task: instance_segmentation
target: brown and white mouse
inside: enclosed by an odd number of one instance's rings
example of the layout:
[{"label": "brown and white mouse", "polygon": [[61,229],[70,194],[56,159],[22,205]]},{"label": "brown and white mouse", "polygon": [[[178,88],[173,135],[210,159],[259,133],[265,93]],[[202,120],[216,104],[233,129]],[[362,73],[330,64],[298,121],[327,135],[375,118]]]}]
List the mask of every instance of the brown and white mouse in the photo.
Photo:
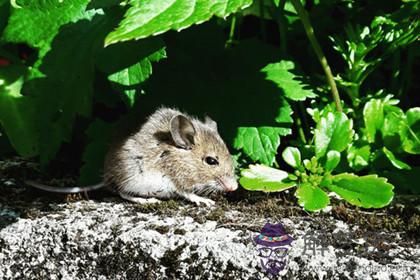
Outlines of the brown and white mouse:
[{"label": "brown and white mouse", "polygon": [[[238,186],[235,176],[232,158],[224,142],[218,133],[216,122],[206,116],[204,122],[177,110],[169,108],[160,108],[148,118],[138,131],[131,135],[109,150],[104,163],[104,185],[114,185],[122,198],[136,203],[151,202],[156,202],[158,198],[169,198],[179,196],[197,204],[203,203],[208,206],[214,204],[213,200],[199,195],[215,192],[230,192],[236,190]],[[55,188],[32,182],[28,184],[48,191],[59,191],[61,188]],[[97,187],[101,185],[96,185],[78,188],[77,191],[71,191],[77,188],[66,188],[67,192],[90,191],[89,187]]]}]

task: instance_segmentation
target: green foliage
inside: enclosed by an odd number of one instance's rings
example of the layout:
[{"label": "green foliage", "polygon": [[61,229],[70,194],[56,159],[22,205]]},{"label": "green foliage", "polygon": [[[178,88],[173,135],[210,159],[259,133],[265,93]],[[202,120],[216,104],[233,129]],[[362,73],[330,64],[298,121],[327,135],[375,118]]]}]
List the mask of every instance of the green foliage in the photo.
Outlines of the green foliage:
[{"label": "green foliage", "polygon": [[[21,64],[18,53],[0,45],[0,58],[4,56],[10,61],[17,64],[1,70],[0,105],[0,122],[13,146],[20,155],[28,157],[38,156],[42,165],[46,165],[54,158],[64,142],[72,142],[74,124],[79,118],[87,119],[91,118],[93,104],[97,100],[106,102],[114,106],[116,101],[108,97],[104,98],[95,93],[95,78],[103,72],[107,75],[112,88],[120,93],[121,99],[131,109],[137,100],[137,92],[143,92],[141,85],[152,75],[152,63],[157,62],[166,57],[165,46],[162,40],[154,39],[115,45],[105,48],[104,44],[106,35],[116,34],[120,29],[110,32],[121,20],[121,26],[125,26],[128,19],[122,20],[125,8],[119,5],[119,1],[110,1],[103,3],[84,1],[60,1],[19,1],[11,10],[9,19],[2,36],[2,41],[9,43],[23,43],[39,51]],[[94,136],[102,131],[94,127],[86,132],[92,143],[87,146],[83,160],[85,164],[81,170],[80,182],[91,182],[102,166],[98,151],[105,152],[102,143]],[[160,12],[167,20],[169,28],[180,28],[209,19],[196,7],[197,14],[193,17],[183,18],[180,14],[177,20],[182,20],[184,25],[179,22],[175,25],[171,20],[171,13]],[[221,2],[213,7],[212,15],[225,16],[246,5],[246,1]],[[12,79],[5,76],[15,72],[14,68],[19,68],[19,75],[15,75]],[[140,1],[132,1],[130,13]],[[106,133],[102,135],[107,141],[111,135]],[[147,25],[148,30],[155,33],[163,30],[153,30]]]},{"label": "green foliage", "polygon": [[12,9],[12,13],[9,18],[9,22],[3,34],[3,39],[8,42],[19,43],[23,42],[34,48],[38,48],[45,52],[50,48],[53,39],[58,33],[61,26],[70,22],[75,22],[81,19],[88,17],[89,13],[84,12],[89,0],[83,0],[56,1],[52,0],[26,0],[18,2],[19,8]]},{"label": "green foliage", "polygon": [[[408,153],[415,154],[419,154],[419,139],[417,136],[419,133],[419,126],[414,124],[417,123],[416,112],[419,112],[419,108],[412,108],[405,114],[402,109],[396,106],[400,101],[391,98],[391,95],[381,99],[372,99],[366,103],[363,109],[363,115],[365,127],[360,129],[358,133],[360,138],[366,140],[366,144],[364,147],[365,158],[363,163],[359,164],[361,166],[368,166],[369,161],[374,162],[383,154],[395,168],[402,169],[411,169],[411,167],[396,156],[396,154],[401,154]],[[354,152],[355,148],[349,148]]]},{"label": "green foliage", "polygon": [[324,208],[328,205],[330,201],[328,196],[321,188],[315,187],[309,183],[302,183],[296,191],[295,194],[298,199],[299,205],[303,207],[309,211],[314,211],[319,210]]},{"label": "green foliage", "polygon": [[38,154],[38,146],[34,143],[33,138],[34,136],[38,135],[36,127],[32,121],[35,111],[33,105],[33,98],[24,96],[20,93],[23,83],[23,77],[22,77],[24,69],[21,67],[15,67],[9,70],[6,74],[4,70],[0,72],[0,123],[9,137],[9,139],[14,148],[22,155],[26,157],[30,157]]},{"label": "green foliage", "polygon": [[339,83],[352,99],[353,105],[357,105],[360,101],[360,90],[364,82],[371,73],[385,61],[387,57],[397,50],[410,44],[417,40],[420,32],[420,24],[417,17],[420,3],[408,2],[402,4],[401,8],[393,13],[375,17],[368,26],[353,25],[349,24],[345,27],[345,35],[336,36],[332,39],[334,43],[334,47],[342,56],[347,64],[347,68],[342,75],[338,78]]},{"label": "green foliage", "polygon": [[269,64],[261,70],[267,74],[266,79],[272,81],[277,84],[278,87],[282,89],[284,96],[291,100],[298,101],[302,101],[308,98],[312,98],[316,96],[313,91],[307,88],[307,86],[297,79],[301,78],[293,74],[290,70],[293,70],[295,67],[293,62],[289,61],[281,61],[278,63]]},{"label": "green foliage", "polygon": [[262,165],[250,165],[248,169],[242,170],[240,182],[246,189],[256,191],[263,191],[267,192],[274,191],[284,190],[295,186],[295,182],[288,182],[284,181],[288,178],[288,173],[284,171],[272,168]]},{"label": "green foliage", "polygon": [[314,133],[315,149],[316,156],[319,158],[323,157],[327,153],[325,152],[333,150],[336,151],[341,152],[346,149],[352,140],[354,132],[352,129],[352,120],[347,118],[347,117],[344,113],[340,112],[333,113],[329,112],[326,117],[322,117],[318,123]]},{"label": "green foliage", "polygon": [[[176,106],[197,116],[207,112],[219,123],[219,131],[228,144],[241,151],[242,161],[250,166],[242,170],[240,182],[247,190],[272,192],[296,187],[297,202],[309,211],[321,210],[330,203],[329,194],[334,193],[354,205],[367,208],[387,206],[393,196],[393,185],[403,192],[419,193],[417,156],[420,152],[420,109],[414,99],[420,87],[418,68],[420,23],[418,1],[387,2],[369,1],[314,1],[305,3],[312,27],[291,1],[210,0],[192,1],[179,0],[163,1],[72,0],[64,1],[40,0],[0,1],[0,128],[18,154],[27,157],[37,157],[45,167],[62,150],[81,142],[85,148],[81,156],[80,184],[90,184],[99,180],[104,156],[117,127],[125,126],[131,119],[137,126],[140,119],[162,104]],[[333,103],[329,87],[334,80],[338,84],[342,110]],[[325,65],[333,71],[334,77],[324,76]],[[280,147],[283,161],[291,167],[286,170],[278,152]],[[309,41],[304,37],[306,30],[311,36]],[[318,39],[319,47],[312,43]]]},{"label": "green foliage", "polygon": [[190,1],[180,0],[162,1],[148,0],[144,1],[136,0],[130,0],[129,3],[130,6],[116,30],[110,33],[106,39],[106,43],[110,44],[122,41],[145,38],[152,35],[156,35],[167,31],[171,29],[176,30],[184,29],[194,24],[200,23],[208,20],[214,15],[221,17],[225,17],[234,12],[251,4],[252,0],[222,0],[212,1],[208,0],[200,1]]},{"label": "green foliage", "polygon": [[382,207],[390,203],[393,197],[393,186],[387,182],[385,178],[379,178],[375,175],[357,176],[352,174],[343,173],[332,177],[332,184],[327,187],[336,193],[353,205],[369,208],[371,207],[378,208]]},{"label": "green foliage", "polygon": [[[288,147],[283,151],[282,155],[285,162],[295,169],[293,173],[264,166],[250,166],[250,169],[243,170],[240,182],[247,190],[275,191],[281,191],[294,186],[298,187],[294,195],[298,198],[298,203],[308,211],[316,211],[325,208],[330,202],[327,192],[333,192],[353,205],[369,208],[373,207],[378,208],[386,205],[393,199],[393,186],[386,182],[386,178],[379,178],[375,175],[361,176],[345,173],[334,175],[332,173],[339,163],[341,156],[339,152],[327,145],[325,157],[318,155],[314,156],[310,159],[305,159],[301,163],[301,152],[296,148],[292,147]],[[334,119],[329,116],[321,118],[321,121],[329,119],[330,123],[334,123]],[[319,150],[316,146],[321,145],[325,146],[323,142],[315,141],[315,150]],[[342,131],[342,127],[338,126],[329,126],[338,131]],[[348,132],[352,129],[348,127]],[[334,136],[334,131],[330,134]],[[329,140],[333,137],[329,136]]]},{"label": "green foliage", "polygon": [[234,143],[235,148],[239,149],[243,149],[246,154],[250,156],[253,160],[262,162],[267,165],[272,165],[274,162],[277,149],[280,144],[280,136],[284,136],[290,134],[290,129],[281,128],[275,127],[238,127],[238,133]]},{"label": "green foliage", "polygon": [[412,154],[420,154],[420,107],[415,107],[417,108],[412,108],[407,111],[405,120],[403,120],[401,127],[400,136],[402,140],[402,147],[405,152]]}]

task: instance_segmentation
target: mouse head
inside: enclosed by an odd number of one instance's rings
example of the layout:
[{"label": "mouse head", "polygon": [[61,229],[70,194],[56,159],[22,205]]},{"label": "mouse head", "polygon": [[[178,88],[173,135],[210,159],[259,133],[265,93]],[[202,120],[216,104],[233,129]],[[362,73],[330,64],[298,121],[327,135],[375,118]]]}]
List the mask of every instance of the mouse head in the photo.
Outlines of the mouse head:
[{"label": "mouse head", "polygon": [[223,191],[228,192],[236,190],[238,185],[234,175],[234,169],[231,156],[224,142],[217,131],[217,123],[210,118],[206,116],[204,122],[180,114],[172,117],[170,121],[170,132],[176,153],[185,168],[177,168],[178,175],[186,179],[187,187],[198,193],[202,192]]}]

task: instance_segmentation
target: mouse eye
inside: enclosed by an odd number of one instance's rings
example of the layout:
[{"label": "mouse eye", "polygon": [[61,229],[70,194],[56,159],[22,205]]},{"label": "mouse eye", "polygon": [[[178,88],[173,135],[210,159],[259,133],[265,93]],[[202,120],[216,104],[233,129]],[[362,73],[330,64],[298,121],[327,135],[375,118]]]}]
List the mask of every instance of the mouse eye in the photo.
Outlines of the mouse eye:
[{"label": "mouse eye", "polygon": [[218,165],[219,163],[217,159],[210,156],[208,156],[205,158],[205,162],[209,165]]}]

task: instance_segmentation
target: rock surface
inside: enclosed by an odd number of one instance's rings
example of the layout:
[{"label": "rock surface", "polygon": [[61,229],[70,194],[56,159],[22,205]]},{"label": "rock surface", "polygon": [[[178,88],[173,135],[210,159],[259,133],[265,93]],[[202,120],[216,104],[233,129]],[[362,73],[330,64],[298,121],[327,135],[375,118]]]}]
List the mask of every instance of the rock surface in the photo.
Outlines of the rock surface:
[{"label": "rock surface", "polygon": [[[156,205],[133,205],[114,198],[106,198],[96,201],[91,200],[66,203],[49,202],[48,205],[30,202],[32,210],[23,215],[22,207],[14,207],[12,202],[0,201],[0,279],[267,279],[271,278],[260,267],[256,247],[252,239],[266,222],[281,222],[295,240],[288,255],[288,265],[277,278],[312,279],[420,279],[420,249],[418,243],[411,241],[404,242],[398,233],[376,232],[369,236],[365,230],[361,236],[359,226],[347,224],[331,216],[303,215],[277,216],[273,213],[263,211],[257,215],[220,206],[213,208],[196,207],[183,202],[169,201]],[[269,200],[274,205],[280,202],[273,199]]]}]

